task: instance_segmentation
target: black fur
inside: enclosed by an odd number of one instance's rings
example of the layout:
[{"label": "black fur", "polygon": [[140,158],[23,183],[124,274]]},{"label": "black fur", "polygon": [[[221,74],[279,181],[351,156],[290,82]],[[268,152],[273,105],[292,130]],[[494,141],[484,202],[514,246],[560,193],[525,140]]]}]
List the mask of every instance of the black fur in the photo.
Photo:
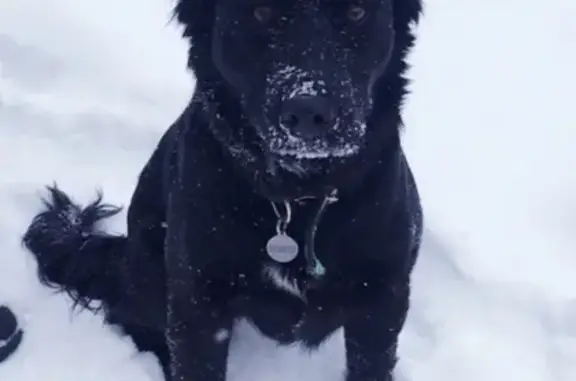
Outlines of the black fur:
[{"label": "black fur", "polygon": [[0,363],[10,358],[20,346],[24,335],[23,331],[19,325],[18,320],[14,312],[7,306],[0,305]]},{"label": "black fur", "polygon": [[[400,145],[400,109],[405,90],[405,56],[414,41],[408,26],[419,19],[420,0],[287,1],[272,11],[285,16],[286,23],[272,21],[264,28],[254,22],[250,0],[180,0],[175,11],[190,42],[189,66],[196,74],[198,84],[190,104],[165,134],[141,173],[128,210],[128,235],[111,236],[98,229],[99,222],[119,210],[101,203],[101,198],[83,209],[55,187],[50,188],[51,198],[24,235],[24,243],[38,261],[41,280],[67,293],[79,304],[88,308],[91,301],[99,300],[109,322],[121,325],[141,350],[151,350],[159,356],[167,378],[174,380],[224,381],[229,339],[215,340],[215,333],[232,328],[234,318],[247,317],[265,334],[283,344],[299,341],[313,350],[338,327],[344,327],[347,356],[347,381],[392,381],[396,357],[397,340],[409,307],[410,275],[418,254],[422,225],[420,203],[414,180]],[[351,155],[301,158],[279,152],[293,144],[277,137],[282,132],[276,121],[285,97],[270,99],[266,97],[291,90],[298,77],[266,83],[266,78],[276,78],[278,64],[305,68],[305,73],[326,84],[333,106],[353,112],[340,114],[341,125],[318,141],[301,141],[305,150],[330,152],[349,141],[357,150]],[[293,219],[287,231],[304,247],[310,223],[326,193],[337,188],[339,200],[328,207],[320,223],[313,245],[327,272],[317,281],[305,273],[306,260],[300,255],[289,264],[276,264],[264,253],[267,240],[274,235],[277,220],[270,202],[287,200],[293,205]],[[287,292],[265,276],[270,268],[299,285],[306,293],[301,299]],[[369,14],[360,25],[341,22],[349,5],[365,6]],[[358,121],[366,122],[366,132],[356,130]],[[313,196],[312,200],[297,202],[302,196]]]},{"label": "black fur", "polygon": [[[68,293],[75,302],[83,307],[88,308],[91,301],[104,299],[107,292],[105,287],[117,288],[112,278],[105,282],[99,280],[104,278],[109,270],[110,262],[114,263],[114,257],[123,250],[119,247],[124,241],[124,237],[114,237],[98,230],[98,223],[102,220],[118,213],[121,208],[101,203],[102,195],[98,194],[97,199],[92,203],[83,209],[72,203],[69,197],[54,186],[47,188],[50,194],[50,200],[43,199],[45,211],[37,215],[32,222],[24,240],[27,247],[32,253],[39,253],[49,246],[55,250],[50,262],[39,260],[38,276],[42,283]],[[97,257],[90,257],[82,256],[81,260],[74,259],[84,252],[98,252],[103,254]],[[108,260],[104,260],[104,254],[112,257]],[[95,277],[99,278],[97,282],[92,281]]]}]

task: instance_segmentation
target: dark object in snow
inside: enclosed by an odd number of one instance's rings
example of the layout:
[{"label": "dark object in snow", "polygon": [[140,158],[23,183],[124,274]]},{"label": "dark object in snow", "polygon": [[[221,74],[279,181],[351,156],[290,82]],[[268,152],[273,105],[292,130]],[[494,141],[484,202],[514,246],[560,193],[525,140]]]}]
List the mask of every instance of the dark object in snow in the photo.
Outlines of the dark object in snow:
[{"label": "dark object in snow", "polygon": [[18,325],[18,321],[12,310],[5,306],[0,306],[0,362],[5,360],[16,351],[20,344],[23,336],[23,332]]},{"label": "dark object in snow", "polygon": [[282,344],[298,342],[313,351],[337,329],[344,327],[347,372],[346,381],[392,381],[399,335],[409,308],[410,276],[418,254],[423,221],[417,187],[401,145],[401,106],[406,93],[405,58],[415,40],[411,29],[420,17],[421,0],[309,1],[178,0],[175,13],[190,44],[188,63],[197,78],[195,94],[182,114],[166,132],[140,174],[128,211],[128,235],[115,236],[102,231],[101,221],[119,211],[99,199],[84,208],[53,186],[42,212],[35,217],[23,240],[37,260],[41,281],[69,294],[79,305],[90,308],[89,301],[100,300],[108,322],[120,325],[141,350],[154,352],[160,358],[167,380],[225,381],[230,332],[235,318],[246,317],[266,336]]}]

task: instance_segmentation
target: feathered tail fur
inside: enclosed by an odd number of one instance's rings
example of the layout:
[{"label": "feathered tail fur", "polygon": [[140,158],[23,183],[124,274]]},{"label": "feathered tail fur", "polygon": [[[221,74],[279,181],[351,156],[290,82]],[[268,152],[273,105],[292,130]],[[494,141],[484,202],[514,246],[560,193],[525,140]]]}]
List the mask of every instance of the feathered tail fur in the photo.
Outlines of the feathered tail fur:
[{"label": "feathered tail fur", "polygon": [[107,234],[99,229],[103,220],[119,213],[122,208],[102,203],[102,194],[98,193],[96,200],[85,207],[76,204],[63,192],[55,186],[47,187],[50,197],[43,199],[44,210],[35,217],[23,237],[24,246],[37,258],[39,279],[43,284],[67,293],[73,300],[75,304],[86,308],[95,309],[89,305],[92,300],[111,301],[118,279],[117,269],[126,241],[126,237]]}]

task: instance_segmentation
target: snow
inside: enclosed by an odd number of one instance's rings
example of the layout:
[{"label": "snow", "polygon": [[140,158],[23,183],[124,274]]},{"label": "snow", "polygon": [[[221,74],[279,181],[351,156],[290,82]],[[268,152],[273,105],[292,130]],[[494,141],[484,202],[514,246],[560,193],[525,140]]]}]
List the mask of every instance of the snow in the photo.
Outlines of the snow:
[{"label": "snow", "polygon": [[[418,29],[420,41],[412,57],[413,92],[407,103],[405,144],[419,184],[426,212],[427,229],[420,259],[414,274],[413,303],[400,345],[399,381],[576,381],[576,238],[576,119],[573,115],[575,82],[576,50],[570,48],[576,39],[576,3],[572,0],[525,1],[515,0],[428,0],[425,18]],[[21,318],[27,332],[19,352],[0,366],[1,381],[161,380],[157,363],[151,355],[136,352],[132,343],[102,322],[102,317],[85,312],[71,313],[68,299],[38,285],[34,260],[20,247],[19,238],[40,205],[38,198],[42,186],[55,180],[80,201],[92,199],[96,187],[104,189],[108,202],[127,204],[138,173],[162,133],[186,104],[194,79],[184,70],[186,49],[176,26],[170,23],[170,0],[101,0],[97,2],[70,0],[1,0],[0,11],[0,302],[10,305]],[[327,345],[322,357],[303,358],[295,347],[273,352],[273,346],[243,324],[236,329],[230,369],[231,380],[340,380],[344,357],[340,332]],[[122,215],[111,224],[116,231],[124,231]]]}]

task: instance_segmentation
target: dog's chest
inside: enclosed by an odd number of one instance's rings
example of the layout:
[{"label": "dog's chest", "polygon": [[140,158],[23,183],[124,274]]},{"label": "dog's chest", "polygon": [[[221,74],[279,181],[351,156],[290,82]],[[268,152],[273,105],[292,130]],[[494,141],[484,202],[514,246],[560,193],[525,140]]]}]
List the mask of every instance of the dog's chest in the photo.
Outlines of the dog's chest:
[{"label": "dog's chest", "polygon": [[262,265],[261,277],[264,285],[272,287],[277,290],[287,294],[304,302],[306,301],[305,288],[302,282],[279,264],[269,262]]},{"label": "dog's chest", "polygon": [[281,344],[300,343],[306,347],[311,348],[317,347],[332,333],[342,325],[343,321],[341,314],[337,312],[339,308],[333,303],[327,304],[324,300],[324,284],[310,283],[308,279],[302,277],[303,271],[289,271],[294,269],[281,264],[263,263],[260,274],[260,280],[257,285],[253,284],[241,300],[243,301],[241,309],[238,316],[246,318],[252,324],[265,336]]}]

